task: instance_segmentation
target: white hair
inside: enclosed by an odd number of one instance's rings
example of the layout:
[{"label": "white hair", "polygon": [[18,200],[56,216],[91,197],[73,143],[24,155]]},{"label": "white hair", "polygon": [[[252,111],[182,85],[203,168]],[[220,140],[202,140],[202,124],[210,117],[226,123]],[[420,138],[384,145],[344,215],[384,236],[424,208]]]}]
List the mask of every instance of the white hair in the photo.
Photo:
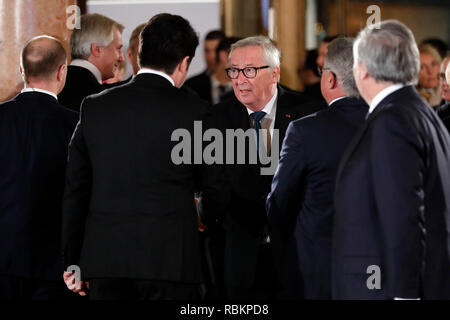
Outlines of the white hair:
[{"label": "white hair", "polygon": [[378,28],[367,27],[360,32],[354,44],[353,48],[355,63],[357,64],[361,62],[365,65],[367,71],[375,80],[407,84],[417,84],[418,76],[420,69],[420,60],[419,51],[413,35],[410,29],[400,22],[396,20],[387,20],[382,22]]}]

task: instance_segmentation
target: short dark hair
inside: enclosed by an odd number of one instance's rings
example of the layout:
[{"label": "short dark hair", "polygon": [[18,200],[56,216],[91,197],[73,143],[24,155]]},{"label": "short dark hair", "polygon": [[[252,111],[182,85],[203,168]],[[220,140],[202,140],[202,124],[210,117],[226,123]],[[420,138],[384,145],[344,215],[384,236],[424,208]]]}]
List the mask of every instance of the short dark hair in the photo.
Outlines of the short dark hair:
[{"label": "short dark hair", "polygon": [[205,40],[214,40],[218,39],[221,40],[225,38],[227,38],[226,37],[225,33],[221,30],[213,30],[208,32],[205,38]]},{"label": "short dark hair", "polygon": [[[58,69],[62,65],[66,63],[67,57],[66,52],[60,40],[53,37],[44,35],[42,36],[35,37],[28,41],[24,46],[21,53],[21,65],[24,76],[24,80],[28,82],[30,78],[35,78],[43,80],[48,80]],[[47,44],[43,44],[45,40],[50,40]]]},{"label": "short dark hair", "polygon": [[176,66],[181,62],[184,57],[188,56],[190,63],[195,55],[195,50],[199,43],[198,37],[189,22],[179,15],[174,15],[166,13],[153,16],[141,32],[140,37],[139,63],[141,67],[148,67],[153,69],[162,70],[168,74],[172,74]]},{"label": "short dark hair", "polygon": [[217,62],[219,61],[220,57],[219,58],[219,53],[222,51],[226,51],[229,55],[229,53],[231,49],[231,45],[236,42],[242,39],[241,37],[226,37],[220,41],[216,49],[216,58]]}]

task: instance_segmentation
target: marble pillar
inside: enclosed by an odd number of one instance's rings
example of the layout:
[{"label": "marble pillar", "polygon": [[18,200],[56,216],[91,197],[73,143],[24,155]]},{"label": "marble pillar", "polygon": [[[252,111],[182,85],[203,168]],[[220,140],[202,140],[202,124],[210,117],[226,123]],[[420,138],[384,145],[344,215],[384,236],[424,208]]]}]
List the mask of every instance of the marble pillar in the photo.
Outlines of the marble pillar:
[{"label": "marble pillar", "polygon": [[77,3],[77,0],[0,0],[0,101],[4,101],[12,97],[18,93],[24,85],[19,70],[20,52],[25,42],[35,36],[46,34],[56,37],[64,42],[67,52],[69,53],[68,46],[71,30],[68,26],[71,26],[70,19],[74,18],[75,11],[66,12],[68,7]]},{"label": "marble pillar", "polygon": [[282,52],[281,71],[281,78],[280,82],[292,89],[299,90],[303,90],[303,86],[297,72],[301,60],[305,53],[305,22],[306,0],[272,0],[272,6],[275,11],[275,19],[274,38]]}]

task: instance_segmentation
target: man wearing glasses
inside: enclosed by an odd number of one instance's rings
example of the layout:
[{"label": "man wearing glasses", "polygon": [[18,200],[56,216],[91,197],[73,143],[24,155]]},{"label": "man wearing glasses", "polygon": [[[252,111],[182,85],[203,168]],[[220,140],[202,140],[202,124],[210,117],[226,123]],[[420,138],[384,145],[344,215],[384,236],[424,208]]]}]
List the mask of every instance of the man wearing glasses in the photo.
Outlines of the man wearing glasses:
[{"label": "man wearing glasses", "polygon": [[[270,39],[260,36],[243,39],[233,44],[230,51],[227,73],[232,82],[235,98],[219,104],[214,108],[218,128],[224,132],[228,129],[263,129],[261,136],[254,135],[256,146],[268,154],[275,152],[271,147],[281,144],[290,121],[317,111],[318,107],[312,104],[302,95],[282,89],[278,84],[280,76],[280,52]],[[261,163],[252,164],[249,160],[250,145],[245,144],[245,148],[236,148],[233,156],[235,161],[225,166],[228,177],[231,199],[227,214],[222,221],[225,232],[224,276],[228,299],[268,299],[274,297],[274,291],[278,285],[273,263],[267,227],[267,217],[265,207],[265,199],[270,190],[270,186],[273,175],[261,175]],[[245,152],[246,158],[245,164],[237,164],[236,159]],[[278,130],[279,144],[273,144],[274,130]]]}]

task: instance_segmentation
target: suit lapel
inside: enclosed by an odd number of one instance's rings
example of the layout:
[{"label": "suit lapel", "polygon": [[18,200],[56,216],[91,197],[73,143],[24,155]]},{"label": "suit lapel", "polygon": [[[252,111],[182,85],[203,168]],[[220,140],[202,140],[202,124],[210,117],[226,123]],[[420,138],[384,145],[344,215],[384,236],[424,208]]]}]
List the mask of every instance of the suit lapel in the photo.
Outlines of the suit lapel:
[{"label": "suit lapel", "polygon": [[291,115],[288,111],[288,104],[286,98],[286,93],[284,89],[278,86],[278,90],[277,107],[274,128],[279,130],[279,137],[280,147],[285,135],[286,131],[291,120]]}]

